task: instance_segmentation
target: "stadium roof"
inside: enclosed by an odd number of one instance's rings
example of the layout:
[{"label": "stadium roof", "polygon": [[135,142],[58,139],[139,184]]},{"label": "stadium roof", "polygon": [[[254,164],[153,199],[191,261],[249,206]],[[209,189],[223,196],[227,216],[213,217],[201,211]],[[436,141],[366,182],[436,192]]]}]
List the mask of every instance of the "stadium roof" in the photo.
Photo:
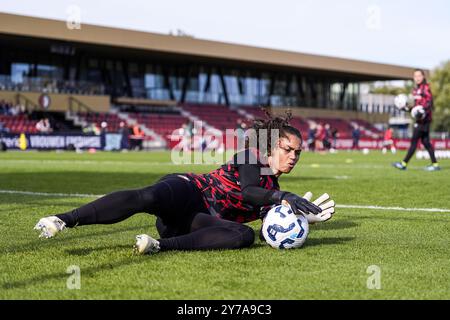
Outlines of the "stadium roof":
[{"label": "stadium roof", "polygon": [[70,30],[63,21],[24,16],[4,13],[0,13],[0,34],[16,36],[54,40],[122,48],[136,49],[168,55],[187,56],[198,59],[205,59],[209,61],[219,61],[268,67],[288,68],[355,78],[362,80],[375,80],[410,79],[415,68],[355,60],[308,54],[250,46],[196,39],[191,37],[167,35],[138,31],[85,24],[81,24],[81,29]]}]

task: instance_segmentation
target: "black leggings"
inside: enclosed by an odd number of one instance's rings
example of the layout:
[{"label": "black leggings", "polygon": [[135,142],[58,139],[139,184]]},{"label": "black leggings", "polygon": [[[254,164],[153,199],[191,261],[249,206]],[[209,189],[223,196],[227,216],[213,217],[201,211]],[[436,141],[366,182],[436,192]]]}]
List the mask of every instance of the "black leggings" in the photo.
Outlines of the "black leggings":
[{"label": "black leggings", "polygon": [[428,152],[430,156],[432,163],[437,163],[435,156],[434,150],[432,145],[430,141],[429,132],[430,124],[428,123],[426,124],[416,124],[414,129],[410,147],[403,161],[407,163],[413,155],[417,147],[418,141],[420,140],[425,148]]},{"label": "black leggings", "polygon": [[157,216],[156,226],[161,238],[159,239],[161,250],[197,250],[220,249],[236,249],[250,246],[254,241],[254,232],[252,228],[238,223],[221,219],[210,215],[204,205],[201,192],[186,178],[181,175],[172,174],[164,177],[154,185],[141,189],[120,191],[111,193],[81,207],[57,216],[66,223],[67,227],[95,224],[113,224],[124,220],[139,212],[147,212]]}]

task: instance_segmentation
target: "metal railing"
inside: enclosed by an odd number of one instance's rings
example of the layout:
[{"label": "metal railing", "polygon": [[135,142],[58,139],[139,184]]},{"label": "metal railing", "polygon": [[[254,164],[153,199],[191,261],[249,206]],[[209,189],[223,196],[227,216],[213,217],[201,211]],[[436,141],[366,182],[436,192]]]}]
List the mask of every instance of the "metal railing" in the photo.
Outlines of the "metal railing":
[{"label": "metal railing", "polygon": [[72,114],[74,113],[85,112],[93,112],[93,111],[88,105],[81,101],[73,97],[69,97],[69,109]]},{"label": "metal railing", "polygon": [[0,75],[0,90],[34,92],[39,92],[69,94],[92,95],[102,95],[106,93],[105,87],[101,84],[85,81],[75,81],[59,80],[37,77],[23,77],[19,80],[7,75]]},{"label": "metal railing", "polygon": [[39,106],[33,101],[24,95],[20,93],[19,92],[16,96],[16,105],[23,105],[27,111],[33,110],[35,110],[39,109]]}]

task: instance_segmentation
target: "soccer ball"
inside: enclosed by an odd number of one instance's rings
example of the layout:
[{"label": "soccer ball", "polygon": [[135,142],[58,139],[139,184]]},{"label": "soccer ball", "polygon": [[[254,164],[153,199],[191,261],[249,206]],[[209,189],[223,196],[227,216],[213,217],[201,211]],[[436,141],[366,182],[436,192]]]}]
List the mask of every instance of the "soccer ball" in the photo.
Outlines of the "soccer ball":
[{"label": "soccer ball", "polygon": [[295,215],[289,206],[279,205],[270,210],[265,217],[262,228],[263,235],[267,243],[274,248],[281,249],[297,248],[302,246],[306,240],[309,230],[308,220],[302,215]]},{"label": "soccer ball", "polygon": [[418,120],[421,120],[425,118],[426,112],[425,114],[425,110],[423,106],[418,105],[418,106],[413,107],[411,111],[411,115],[414,119]]},{"label": "soccer ball", "polygon": [[396,96],[394,100],[394,104],[397,108],[401,109],[405,107],[407,103],[408,99],[408,97],[404,94],[400,94]]}]

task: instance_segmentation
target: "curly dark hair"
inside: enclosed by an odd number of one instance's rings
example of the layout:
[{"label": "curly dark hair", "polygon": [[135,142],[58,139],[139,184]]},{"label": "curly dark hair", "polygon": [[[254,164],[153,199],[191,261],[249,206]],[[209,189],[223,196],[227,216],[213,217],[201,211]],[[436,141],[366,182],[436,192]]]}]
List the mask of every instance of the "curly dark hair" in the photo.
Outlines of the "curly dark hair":
[{"label": "curly dark hair", "polygon": [[[251,128],[249,129],[253,129],[247,137],[246,142],[246,148],[250,147],[249,146],[249,139],[254,138],[257,144],[257,149],[261,151],[266,151],[269,156],[272,149],[272,143],[271,139],[273,130],[278,130],[279,138],[283,137],[288,138],[288,134],[296,136],[303,141],[302,135],[298,129],[290,125],[290,122],[292,118],[292,113],[290,109],[285,112],[285,116],[274,116],[268,108],[260,108],[265,112],[266,119],[255,119]],[[262,134],[266,135],[265,143],[261,146],[260,139]]]}]

